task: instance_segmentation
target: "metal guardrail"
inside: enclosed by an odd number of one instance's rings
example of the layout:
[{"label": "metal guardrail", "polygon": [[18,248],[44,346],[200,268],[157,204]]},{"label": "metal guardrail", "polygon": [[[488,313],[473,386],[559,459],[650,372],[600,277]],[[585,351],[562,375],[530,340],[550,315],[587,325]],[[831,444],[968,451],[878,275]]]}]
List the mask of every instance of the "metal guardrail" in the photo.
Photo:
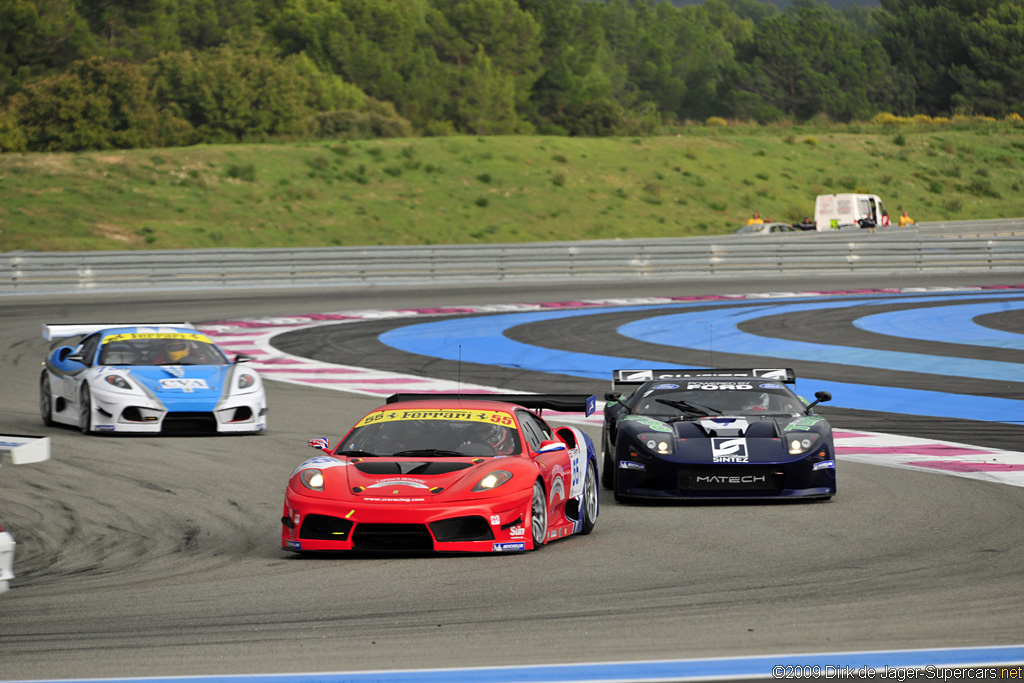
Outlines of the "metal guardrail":
[{"label": "metal guardrail", "polygon": [[950,223],[925,223],[909,228],[881,228],[874,232],[855,230],[661,239],[640,239],[516,244],[389,247],[338,247],[285,249],[92,252],[0,252],[0,294],[93,292],[141,289],[208,289],[278,285],[291,286],[441,283],[445,282],[595,280],[622,278],[679,279],[724,276],[860,273],[987,272],[1024,273],[1024,222],[1024,218]]}]

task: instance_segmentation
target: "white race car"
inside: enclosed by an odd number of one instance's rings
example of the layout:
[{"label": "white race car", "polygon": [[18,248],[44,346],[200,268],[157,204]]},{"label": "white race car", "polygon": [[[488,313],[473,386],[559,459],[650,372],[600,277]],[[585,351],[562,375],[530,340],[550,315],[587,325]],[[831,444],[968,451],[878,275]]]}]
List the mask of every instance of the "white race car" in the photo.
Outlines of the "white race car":
[{"label": "white race car", "polygon": [[267,404],[260,374],[243,364],[251,358],[241,353],[231,361],[219,347],[187,322],[145,325],[44,325],[43,336],[49,340],[71,337],[83,337],[76,346],[60,346],[52,350],[44,362],[40,382],[40,410],[44,424],[60,423],[77,426],[85,433],[106,432],[184,434],[259,433],[267,428]]},{"label": "white race car", "polygon": [[[9,455],[14,465],[41,462],[50,458],[50,439],[46,437],[15,435],[0,435],[0,462],[4,455]],[[13,536],[0,525],[0,593],[6,592],[9,588],[10,581],[15,577],[13,570],[13,563],[16,544]]]}]

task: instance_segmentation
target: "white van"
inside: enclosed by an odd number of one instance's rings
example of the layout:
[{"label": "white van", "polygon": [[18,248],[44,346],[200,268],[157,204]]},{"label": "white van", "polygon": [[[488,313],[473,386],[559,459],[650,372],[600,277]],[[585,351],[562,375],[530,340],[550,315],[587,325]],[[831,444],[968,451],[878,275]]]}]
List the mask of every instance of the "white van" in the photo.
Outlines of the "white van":
[{"label": "white van", "polygon": [[884,227],[889,226],[889,216],[878,195],[845,193],[841,194],[820,195],[816,198],[814,219],[818,231],[830,230],[855,227],[860,227],[860,220],[867,218],[873,221],[875,226]]}]

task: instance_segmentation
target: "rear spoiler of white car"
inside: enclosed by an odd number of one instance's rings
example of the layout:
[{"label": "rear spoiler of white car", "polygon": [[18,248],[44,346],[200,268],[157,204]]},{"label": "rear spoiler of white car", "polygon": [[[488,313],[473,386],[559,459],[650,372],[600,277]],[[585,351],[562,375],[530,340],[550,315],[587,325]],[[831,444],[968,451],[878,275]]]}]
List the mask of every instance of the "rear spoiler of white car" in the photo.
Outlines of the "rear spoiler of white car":
[{"label": "rear spoiler of white car", "polygon": [[725,368],[703,369],[692,369],[677,368],[673,369],[625,369],[613,371],[613,390],[625,386],[636,386],[652,380],[661,380],[670,381],[700,379],[704,380],[715,379],[741,379],[746,378],[768,380],[792,384],[796,382],[795,372],[790,368],[781,368],[733,369]]},{"label": "rear spoiler of white car", "polygon": [[47,341],[62,338],[88,335],[104,329],[126,327],[139,327],[154,328],[169,327],[195,329],[193,324],[185,322],[165,322],[161,323],[118,323],[96,324],[43,324],[43,336]]},{"label": "rear spoiler of white car", "polygon": [[[48,460],[50,456],[50,438],[46,437],[22,435],[0,435],[0,456],[9,456],[13,465],[30,464]],[[0,465],[4,458],[0,457]]]}]

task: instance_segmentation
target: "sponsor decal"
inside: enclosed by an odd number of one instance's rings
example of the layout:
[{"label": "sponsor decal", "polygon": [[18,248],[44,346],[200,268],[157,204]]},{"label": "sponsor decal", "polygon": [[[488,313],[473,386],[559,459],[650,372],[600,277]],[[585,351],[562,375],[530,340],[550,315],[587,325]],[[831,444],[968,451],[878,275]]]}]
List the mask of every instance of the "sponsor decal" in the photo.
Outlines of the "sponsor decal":
[{"label": "sponsor decal", "polygon": [[733,437],[744,434],[750,425],[746,418],[740,417],[735,418],[723,417],[707,417],[700,419],[699,424],[705,431],[709,433],[713,431],[720,434],[722,430],[734,430]]},{"label": "sponsor decal", "polygon": [[286,540],[286,547],[297,550],[301,548],[301,542],[293,540]]},{"label": "sponsor decal", "polygon": [[707,391],[728,390],[750,390],[754,387],[748,382],[689,382],[686,388],[689,390],[703,390]]},{"label": "sponsor decal", "polygon": [[813,466],[813,470],[815,471],[823,469],[835,469],[835,461],[831,460],[815,463]]},{"label": "sponsor decal", "polygon": [[504,543],[496,543],[492,544],[492,550],[496,552],[519,551],[525,550],[525,542],[506,542]]},{"label": "sponsor decal", "polygon": [[808,416],[793,421],[786,425],[783,431],[806,431],[824,419],[816,416]]},{"label": "sponsor decal", "polygon": [[551,491],[549,495],[549,505],[553,504],[556,500],[561,500],[565,498],[565,491],[561,468],[556,466],[557,471],[553,472],[552,479]]},{"label": "sponsor decal", "polygon": [[784,385],[774,384],[762,384],[758,386],[763,389],[775,389],[777,390],[784,389]]},{"label": "sponsor decal", "polygon": [[646,471],[646,466],[642,463],[631,461],[619,461],[619,469],[624,469],[640,471]]},{"label": "sponsor decal", "polygon": [[494,526],[499,526],[500,524],[500,516],[498,515],[492,515],[490,518],[490,523]]},{"label": "sponsor decal", "polygon": [[[583,483],[586,458],[579,445],[569,450],[568,454],[570,459],[571,473],[569,498],[574,498],[579,497],[583,491]],[[581,436],[577,436],[577,444],[581,443],[583,440]]]},{"label": "sponsor decal", "polygon": [[788,375],[787,370],[785,369],[754,369],[753,374],[758,377],[762,377],[766,379],[772,379],[784,382]]},{"label": "sponsor decal", "polygon": [[115,425],[94,425],[94,429],[97,431],[115,431]]},{"label": "sponsor decal", "polygon": [[515,537],[520,537],[525,535],[526,531],[525,527],[521,526],[515,526],[509,529],[510,536]]},{"label": "sponsor decal", "polygon": [[197,389],[205,390],[210,388],[204,379],[196,378],[185,378],[167,378],[159,380],[161,388],[168,390],[179,389],[186,393],[191,393]]},{"label": "sponsor decal", "polygon": [[631,415],[626,417],[622,418],[622,422],[637,422],[654,431],[665,432],[672,432],[672,428],[665,423],[650,417]]},{"label": "sponsor decal", "polygon": [[653,379],[653,372],[649,370],[644,370],[631,373],[622,373],[620,376],[620,381],[633,382],[641,382]]},{"label": "sponsor decal", "polygon": [[299,465],[292,473],[289,478],[290,478],[302,470],[310,468],[325,469],[333,467],[347,466],[349,463],[327,455],[320,455],[308,459]]},{"label": "sponsor decal", "polygon": [[365,488],[372,489],[393,486],[406,486],[423,489],[428,489],[429,487],[425,482],[417,480],[407,479],[391,479],[389,478],[370,485]]},{"label": "sponsor decal", "polygon": [[362,500],[369,502],[405,503],[420,502],[425,502],[426,498],[396,497],[364,497]]},{"label": "sponsor decal", "polygon": [[167,373],[179,378],[184,377],[186,373],[185,367],[178,365],[169,365],[167,366],[162,366]]},{"label": "sponsor decal", "polygon": [[749,457],[745,438],[711,438],[713,463],[745,463],[749,462]]},{"label": "sponsor decal", "polygon": [[210,339],[204,335],[199,333],[169,332],[136,332],[134,333],[128,333],[116,334],[105,337],[102,342],[104,345],[109,343],[130,340],[148,339],[179,340],[188,340],[213,344]]},{"label": "sponsor decal", "polygon": [[695,478],[697,483],[728,484],[765,484],[767,479],[765,475],[743,475],[739,476],[719,475],[709,475],[705,476],[699,475]]},{"label": "sponsor decal", "polygon": [[515,423],[513,417],[508,413],[502,411],[482,410],[420,409],[422,410],[386,410],[376,411],[366,416],[355,425],[356,428],[371,424],[396,421],[423,420],[434,420],[479,422],[514,427]]},{"label": "sponsor decal", "polygon": [[667,384],[661,384],[651,387],[651,391],[663,390],[667,390],[678,389],[680,385],[676,384],[669,383]]}]

